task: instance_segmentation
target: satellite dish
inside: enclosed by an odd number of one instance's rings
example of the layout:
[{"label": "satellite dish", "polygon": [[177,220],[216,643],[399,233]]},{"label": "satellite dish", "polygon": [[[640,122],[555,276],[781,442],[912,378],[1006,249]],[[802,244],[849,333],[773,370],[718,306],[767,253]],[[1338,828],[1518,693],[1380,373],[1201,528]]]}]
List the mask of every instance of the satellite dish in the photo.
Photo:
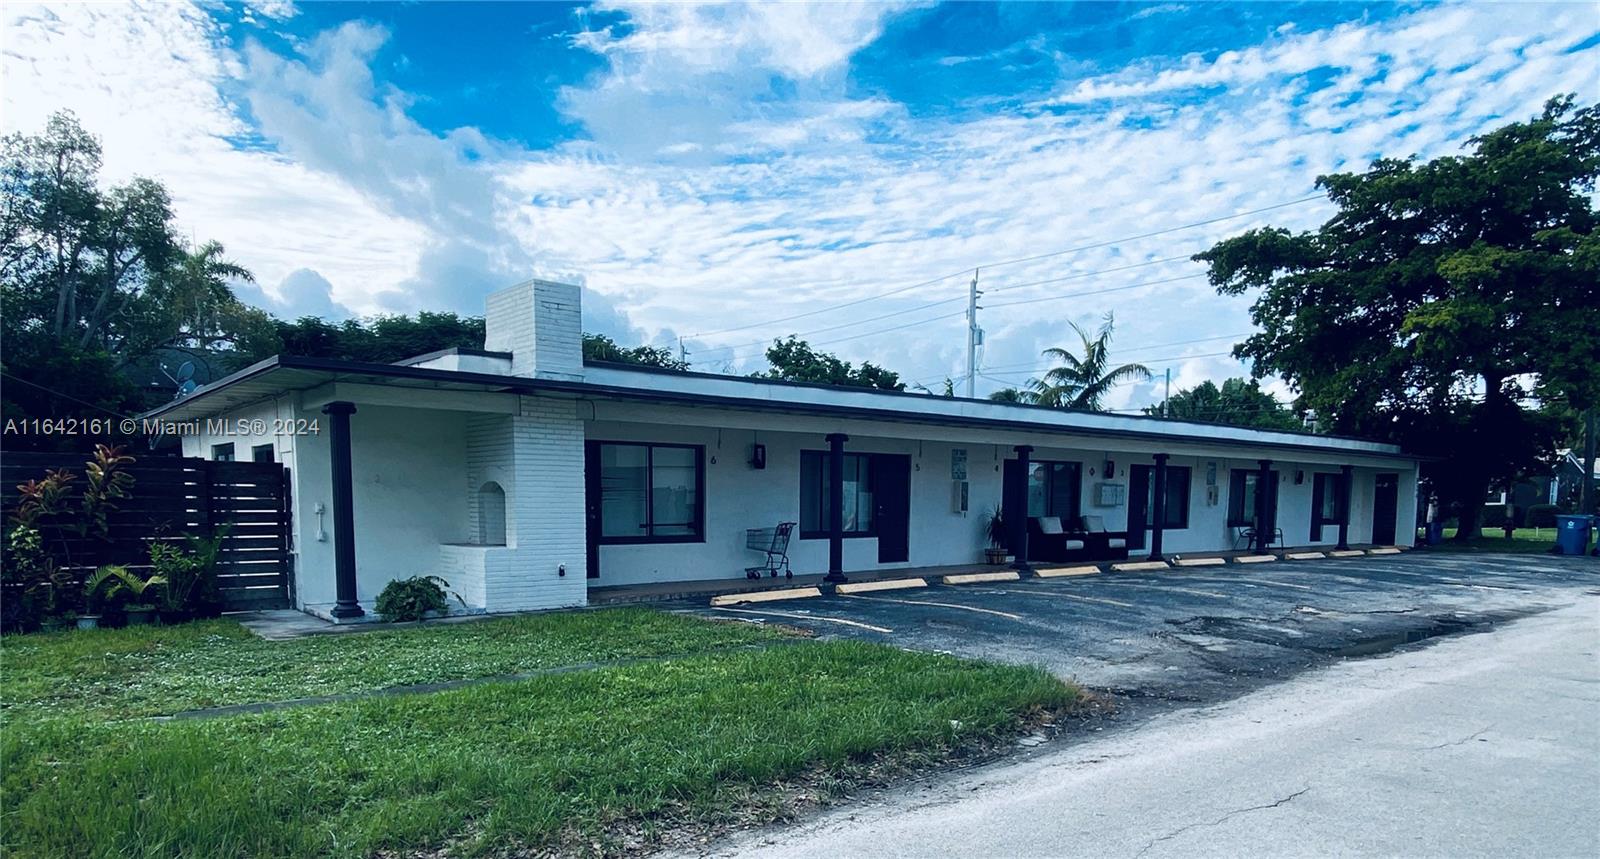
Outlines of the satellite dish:
[{"label": "satellite dish", "polygon": [[198,388],[198,384],[191,378],[182,382],[179,386],[174,398],[174,400],[182,399],[191,394]]},{"label": "satellite dish", "polygon": [[185,361],[178,369],[175,381],[182,383],[187,383],[194,378],[196,368],[192,361]]}]

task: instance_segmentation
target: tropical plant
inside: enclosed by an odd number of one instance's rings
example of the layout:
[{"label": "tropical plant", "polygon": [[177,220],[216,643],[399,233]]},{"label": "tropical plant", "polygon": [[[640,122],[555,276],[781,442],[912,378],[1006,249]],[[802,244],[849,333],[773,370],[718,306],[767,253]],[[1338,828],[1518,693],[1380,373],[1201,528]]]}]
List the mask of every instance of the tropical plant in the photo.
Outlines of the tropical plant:
[{"label": "tropical plant", "polygon": [[[389,581],[376,601],[376,611],[385,621],[414,621],[423,619],[429,612],[443,613],[448,607],[445,588],[449,587],[449,582],[433,574]],[[451,595],[464,606],[464,600],[452,591]]]},{"label": "tropical plant", "polygon": [[988,395],[988,399],[995,402],[1012,403],[1033,403],[1035,399],[1032,392],[1012,387],[1005,387],[992,392]]},{"label": "tropical plant", "polygon": [[0,563],[0,591],[8,595],[0,619],[5,630],[26,631],[35,629],[45,620],[74,610],[80,606],[72,575],[61,569],[44,549],[42,534],[31,525],[18,523],[7,531],[3,563]]},{"label": "tropical plant", "polygon": [[153,596],[158,592],[150,592],[150,588],[166,586],[166,580],[160,575],[141,576],[124,565],[103,565],[85,582],[85,593],[92,605],[116,601],[125,594],[132,598],[128,607],[154,607],[146,598],[147,591]]},{"label": "tropical plant", "polygon": [[1008,527],[1003,517],[1003,511],[999,506],[995,506],[985,515],[984,522],[985,535],[991,548],[1002,549],[1006,547],[1009,539]]},{"label": "tropical plant", "polygon": [[1076,323],[1068,322],[1082,341],[1082,355],[1076,354],[1065,348],[1049,348],[1041,354],[1057,361],[1062,364],[1046,372],[1043,377],[1031,381],[1033,401],[1039,404],[1058,408],[1097,411],[1102,410],[1102,400],[1113,387],[1124,382],[1149,380],[1151,373],[1143,364],[1133,363],[1110,367],[1110,342],[1114,328],[1114,316],[1108,313],[1093,337]]},{"label": "tropical plant", "polygon": [[208,538],[185,534],[183,547],[169,540],[152,540],[149,549],[152,572],[166,583],[160,593],[162,611],[173,614],[207,614],[221,605],[215,575],[216,560],[226,533],[225,527]]},{"label": "tropical plant", "polygon": [[134,457],[122,453],[122,447],[110,447],[103,445],[96,445],[93,459],[86,463],[86,482],[82,493],[81,506],[83,516],[78,525],[81,536],[88,536],[92,533],[102,539],[109,539],[109,526],[108,515],[118,508],[118,502],[129,497],[135,478],[125,468],[135,461]]}]

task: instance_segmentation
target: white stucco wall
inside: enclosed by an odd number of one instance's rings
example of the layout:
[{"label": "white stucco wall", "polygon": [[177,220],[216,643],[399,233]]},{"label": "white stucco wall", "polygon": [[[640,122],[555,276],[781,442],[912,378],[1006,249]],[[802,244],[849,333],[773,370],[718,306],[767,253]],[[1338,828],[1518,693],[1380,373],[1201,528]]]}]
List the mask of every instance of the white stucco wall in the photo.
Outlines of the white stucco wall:
[{"label": "white stucco wall", "polygon": [[[1095,485],[1107,481],[1127,486],[1130,467],[1154,463],[1151,453],[1131,451],[1129,441],[1084,440],[1075,445],[1023,435],[872,422],[818,421],[671,407],[637,406],[621,411],[599,403],[585,429],[588,439],[692,444],[705,446],[705,542],[601,545],[599,586],[743,576],[743,568],[757,563],[761,555],[745,548],[744,530],[800,519],[800,450],[826,450],[825,433],[842,431],[850,435],[847,451],[905,454],[912,459],[909,561],[880,565],[876,538],[846,538],[844,557],[846,571],[976,563],[981,559],[983,514],[1002,501],[1002,461],[1013,457],[1013,444],[1033,443],[1032,459],[1081,462],[1083,514],[1103,516],[1108,530],[1125,530],[1128,522],[1128,505],[1097,507]],[[1226,525],[1231,469],[1255,470],[1260,457],[1272,458],[1279,483],[1278,522],[1288,546],[1336,545],[1338,526],[1324,526],[1320,541],[1310,539],[1310,521],[1315,473],[1337,474],[1341,463],[1354,459],[1344,452],[1302,454],[1266,448],[1256,452],[1205,448],[1204,443],[1166,443],[1161,446],[1172,453],[1169,465],[1191,468],[1188,528],[1164,531],[1163,550],[1166,555],[1224,550],[1234,547],[1234,531]],[[1355,467],[1349,540],[1354,544],[1370,541],[1374,475],[1382,471],[1401,474],[1398,522],[1407,523],[1416,472],[1404,462],[1368,462]],[[789,558],[796,574],[826,571],[827,540],[795,538]],[[968,457],[969,513],[952,512],[951,448],[965,448]],[[748,464],[750,446],[758,441],[766,446],[767,468],[758,471]],[[1207,505],[1207,463],[1216,463],[1218,499]],[[906,438],[917,432],[965,435],[968,440]],[[1117,473],[1109,479],[1101,473],[1106,459],[1113,460]],[[790,432],[796,424],[816,424],[810,432]],[[695,426],[716,420],[744,426]],[[1409,534],[1403,524],[1397,528],[1398,540]]]}]

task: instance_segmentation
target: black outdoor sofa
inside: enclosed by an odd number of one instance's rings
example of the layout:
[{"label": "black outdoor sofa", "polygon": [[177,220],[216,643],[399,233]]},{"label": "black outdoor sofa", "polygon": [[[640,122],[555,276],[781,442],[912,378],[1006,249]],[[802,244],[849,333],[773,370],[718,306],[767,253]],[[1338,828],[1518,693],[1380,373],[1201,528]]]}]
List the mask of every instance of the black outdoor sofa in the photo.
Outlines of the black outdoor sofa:
[{"label": "black outdoor sofa", "polygon": [[1127,533],[1104,530],[1102,516],[1083,516],[1068,529],[1067,523],[1052,524],[1042,521],[1054,517],[1029,517],[1027,521],[1028,533],[1028,560],[1046,562],[1124,560],[1128,558]]}]

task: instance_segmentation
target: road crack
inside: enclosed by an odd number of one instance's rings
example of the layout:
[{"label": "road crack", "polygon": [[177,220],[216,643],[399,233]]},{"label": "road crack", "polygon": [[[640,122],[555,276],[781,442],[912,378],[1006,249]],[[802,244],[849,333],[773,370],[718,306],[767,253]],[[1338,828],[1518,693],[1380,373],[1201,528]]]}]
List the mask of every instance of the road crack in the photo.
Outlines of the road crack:
[{"label": "road crack", "polygon": [[1461,739],[1423,748],[1422,750],[1436,750],[1454,746],[1463,745],[1472,741],[1480,737],[1494,727],[1494,723],[1468,736]]},{"label": "road crack", "polygon": [[1192,823],[1150,841],[1135,856],[1141,857],[1158,843],[1170,840],[1186,832],[1197,828],[1218,826],[1239,815],[1262,810],[1268,810],[1282,806],[1307,793],[1312,788],[1308,786],[1268,804],[1247,807],[1230,811],[1213,821]]}]

